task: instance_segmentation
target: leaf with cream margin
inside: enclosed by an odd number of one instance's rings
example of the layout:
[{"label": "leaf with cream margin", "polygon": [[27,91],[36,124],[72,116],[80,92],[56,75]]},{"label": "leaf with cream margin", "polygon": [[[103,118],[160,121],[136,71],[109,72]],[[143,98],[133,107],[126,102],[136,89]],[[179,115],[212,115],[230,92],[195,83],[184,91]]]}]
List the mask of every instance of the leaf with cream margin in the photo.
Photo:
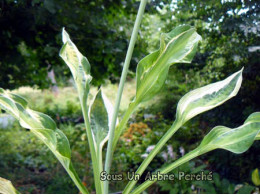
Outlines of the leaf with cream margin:
[{"label": "leaf with cream margin", "polygon": [[199,153],[204,153],[218,148],[227,150],[238,154],[247,151],[256,139],[257,134],[260,132],[260,112],[256,112],[256,113],[251,114],[247,119],[242,126],[233,129],[223,126],[218,126],[212,129],[208,135],[204,138],[199,147],[201,148]]},{"label": "leaf with cream margin", "polygon": [[138,63],[136,73],[137,74],[136,78],[137,82],[135,102],[138,103],[146,101],[150,99],[158,93],[164,84],[168,74],[169,67],[176,63],[190,63],[195,55],[198,43],[201,39],[201,36],[197,34],[196,29],[188,25],[184,25],[175,28],[175,29],[168,33],[162,33],[160,41],[160,48],[156,51],[150,54],[144,58]]},{"label": "leaf with cream margin", "polygon": [[62,34],[62,40],[64,44],[60,51],[60,56],[65,62],[67,64],[71,71],[77,87],[80,97],[83,101],[86,101],[89,92],[90,84],[92,78],[90,75],[90,64],[86,57],[83,56],[79,51],[75,45],[71,40],[68,34],[63,27]]},{"label": "leaf with cream margin", "polygon": [[26,100],[20,96],[8,92],[1,88],[0,89],[0,108],[4,110],[14,116],[19,122],[21,126],[27,129],[30,129],[32,133],[47,145],[47,146],[53,153],[63,166],[66,170],[79,189],[83,193],[89,193],[85,187],[81,182],[71,163],[71,152],[69,142],[67,138],[63,132],[58,129],[54,121],[48,116],[44,114],[30,109]]},{"label": "leaf with cream margin", "polygon": [[243,67],[241,70],[233,74],[227,78],[221,81],[211,84],[205,86],[194,90],[188,93],[182,97],[177,106],[176,119],[180,124],[183,124],[190,119],[199,114],[212,109],[222,104],[237,94],[241,86],[242,80],[242,75]]},{"label": "leaf with cream margin", "polygon": [[5,179],[0,177],[0,194],[19,194],[19,193],[14,187],[11,182],[11,181]]},{"label": "leaf with cream margin", "polygon": [[102,91],[101,88],[97,93],[97,94],[90,108],[89,115],[92,133],[96,144],[101,150],[104,144],[108,139],[109,131],[109,125],[112,119],[113,110],[113,106],[105,95]]}]

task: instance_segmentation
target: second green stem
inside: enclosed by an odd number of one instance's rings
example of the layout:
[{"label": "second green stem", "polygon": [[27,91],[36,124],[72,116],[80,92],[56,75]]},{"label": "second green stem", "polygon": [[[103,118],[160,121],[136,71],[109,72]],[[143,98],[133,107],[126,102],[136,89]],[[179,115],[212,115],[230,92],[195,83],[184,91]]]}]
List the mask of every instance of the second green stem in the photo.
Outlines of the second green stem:
[{"label": "second green stem", "polygon": [[[147,1],[148,0],[142,0],[140,5],[135,23],[130,41],[129,47],[128,48],[124,65],[121,77],[118,91],[116,100],[111,124],[110,123],[109,138],[108,145],[107,149],[105,165],[105,170],[107,174],[109,174],[112,161],[112,150],[114,135],[114,133],[116,125],[116,121],[118,114],[120,104],[124,85],[128,71],[129,66],[133,51],[140,25]],[[105,193],[108,193],[109,190],[108,181],[105,181]]]}]

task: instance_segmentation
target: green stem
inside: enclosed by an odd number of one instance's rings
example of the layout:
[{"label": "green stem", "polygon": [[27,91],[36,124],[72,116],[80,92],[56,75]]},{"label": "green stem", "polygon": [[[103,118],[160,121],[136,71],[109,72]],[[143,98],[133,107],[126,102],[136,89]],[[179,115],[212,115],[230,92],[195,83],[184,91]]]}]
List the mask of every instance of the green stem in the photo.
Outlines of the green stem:
[{"label": "green stem", "polygon": [[83,185],[80,179],[77,174],[75,174],[76,172],[73,166],[72,165],[71,163],[69,169],[67,169],[65,168],[67,172],[75,184],[82,194],[90,194],[86,187]]},{"label": "green stem", "polygon": [[99,194],[103,193],[102,192],[101,182],[99,177],[100,175],[98,166],[97,155],[92,134],[89,120],[87,112],[88,112],[87,105],[85,99],[85,98],[80,99],[81,105],[84,119],[85,123],[87,136],[89,144],[91,156],[92,163],[94,175],[94,177],[96,192]]},{"label": "green stem", "polygon": [[[158,153],[161,149],[172,136],[180,127],[181,126],[180,123],[179,123],[175,121],[171,127],[166,133],[160,140],[156,145],[154,149],[151,151],[147,157],[142,163],[137,170],[136,173],[137,174],[141,176],[147,167],[153,159]],[[127,194],[131,192],[132,188],[133,189],[137,182],[136,180],[131,180],[133,181],[129,181],[123,192]]]},{"label": "green stem", "polygon": [[[196,148],[196,149],[190,152],[184,156],[180,158],[173,163],[166,167],[162,169],[159,169],[160,174],[166,174],[173,170],[179,166],[183,164],[200,155],[199,151],[200,149],[201,148]],[[147,181],[143,183],[130,193],[133,194],[139,194],[149,187],[150,186],[157,181],[157,178],[152,180],[147,180]]]},{"label": "green stem", "polygon": [[[102,154],[102,148],[101,146],[97,146],[97,159],[99,172],[98,170],[99,174],[100,177],[100,174],[103,170]],[[101,184],[101,192],[103,195],[104,191],[104,182],[99,179]]]},{"label": "green stem", "polygon": [[[110,172],[111,165],[112,159],[112,148],[116,123],[116,121],[118,114],[120,104],[124,85],[126,78],[129,66],[133,51],[140,25],[147,1],[148,0],[141,0],[141,1],[137,16],[133,30],[126,56],[125,62],[123,68],[118,91],[115,105],[111,124],[110,125],[109,138],[107,151],[106,155],[105,168],[106,173],[109,174]],[[109,185],[108,181],[105,181],[105,193],[108,193],[109,188],[108,183]]]},{"label": "green stem", "polygon": [[134,101],[132,104],[131,102],[127,110],[124,115],[122,120],[120,122],[115,131],[114,140],[113,138],[112,152],[112,156],[115,150],[116,145],[120,137],[120,136],[122,133],[130,117],[135,110],[138,104],[137,105]]},{"label": "green stem", "polygon": [[57,155],[56,151],[51,147],[50,147],[45,143],[52,152],[62,165],[67,172],[70,177],[79,190],[82,194],[90,194],[86,187],[84,186],[79,177],[77,174],[77,173],[74,168],[71,161],[70,160],[69,165],[68,167],[67,163],[64,163],[64,159],[61,159],[59,155]]}]

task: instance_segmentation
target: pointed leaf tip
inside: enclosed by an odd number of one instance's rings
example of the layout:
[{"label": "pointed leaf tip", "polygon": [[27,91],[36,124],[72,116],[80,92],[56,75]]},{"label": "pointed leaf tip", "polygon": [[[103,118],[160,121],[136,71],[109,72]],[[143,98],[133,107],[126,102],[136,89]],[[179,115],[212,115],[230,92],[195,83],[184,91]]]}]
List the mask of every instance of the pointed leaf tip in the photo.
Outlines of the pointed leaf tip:
[{"label": "pointed leaf tip", "polygon": [[71,40],[70,39],[69,35],[66,31],[64,26],[62,29],[62,40],[64,45],[67,41]]}]

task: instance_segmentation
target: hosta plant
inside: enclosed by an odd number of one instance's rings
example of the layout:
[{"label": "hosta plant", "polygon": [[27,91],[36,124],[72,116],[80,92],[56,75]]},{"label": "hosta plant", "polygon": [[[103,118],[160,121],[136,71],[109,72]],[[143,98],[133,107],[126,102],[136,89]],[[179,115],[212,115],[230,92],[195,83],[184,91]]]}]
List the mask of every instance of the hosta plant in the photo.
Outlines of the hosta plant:
[{"label": "hosta plant", "polygon": [[[137,84],[135,97],[124,114],[120,121],[117,117],[124,85],[129,65],[141,20],[146,4],[146,0],[142,0],[139,9],[131,38],[124,65],[117,95],[114,107],[109,101],[105,94],[100,89],[91,103],[88,102],[88,95],[92,79],[90,70],[91,66],[87,58],[83,56],[72,41],[68,33],[63,28],[62,35],[63,46],[60,51],[60,56],[70,68],[77,89],[80,102],[85,123],[87,138],[90,149],[96,193],[109,193],[109,181],[101,179],[101,173],[109,175],[114,151],[118,141],[124,130],[128,120],[132,114],[136,111],[139,105],[146,101],[150,100],[157,95],[163,86],[167,77],[170,66],[179,63],[191,63],[196,51],[198,44],[201,39],[195,28],[185,25],[177,27],[170,32],[161,34],[159,49],[145,57],[138,64],[136,70],[136,80]],[[0,88],[0,103],[1,109],[9,113],[17,119],[22,127],[28,129],[46,145],[60,162],[81,193],[88,193],[90,192],[78,176],[76,171],[73,167],[71,156],[71,151],[69,141],[62,130],[58,129],[54,121],[48,116],[42,113],[32,110],[28,107],[28,103],[24,98]],[[170,128],[160,140],[139,167],[135,173],[141,176],[153,159],[175,132],[189,120],[198,115],[219,106],[237,94],[240,88],[242,81],[243,68],[225,79],[191,91],[182,97],[177,106],[176,117]],[[163,168],[158,167],[155,173],[166,174],[181,165],[199,156],[216,149],[224,149],[237,154],[245,152],[255,141],[260,139],[260,112],[255,112],[249,116],[241,126],[232,129],[224,126],[217,126],[210,131],[204,138],[196,149],[190,152]],[[137,186],[137,180],[131,180],[122,192],[125,193],[141,193],[157,180],[155,179],[145,181]],[[0,193],[17,193],[11,182],[5,179],[0,179]],[[103,155],[104,151],[104,146],[107,146],[106,155]]]}]

